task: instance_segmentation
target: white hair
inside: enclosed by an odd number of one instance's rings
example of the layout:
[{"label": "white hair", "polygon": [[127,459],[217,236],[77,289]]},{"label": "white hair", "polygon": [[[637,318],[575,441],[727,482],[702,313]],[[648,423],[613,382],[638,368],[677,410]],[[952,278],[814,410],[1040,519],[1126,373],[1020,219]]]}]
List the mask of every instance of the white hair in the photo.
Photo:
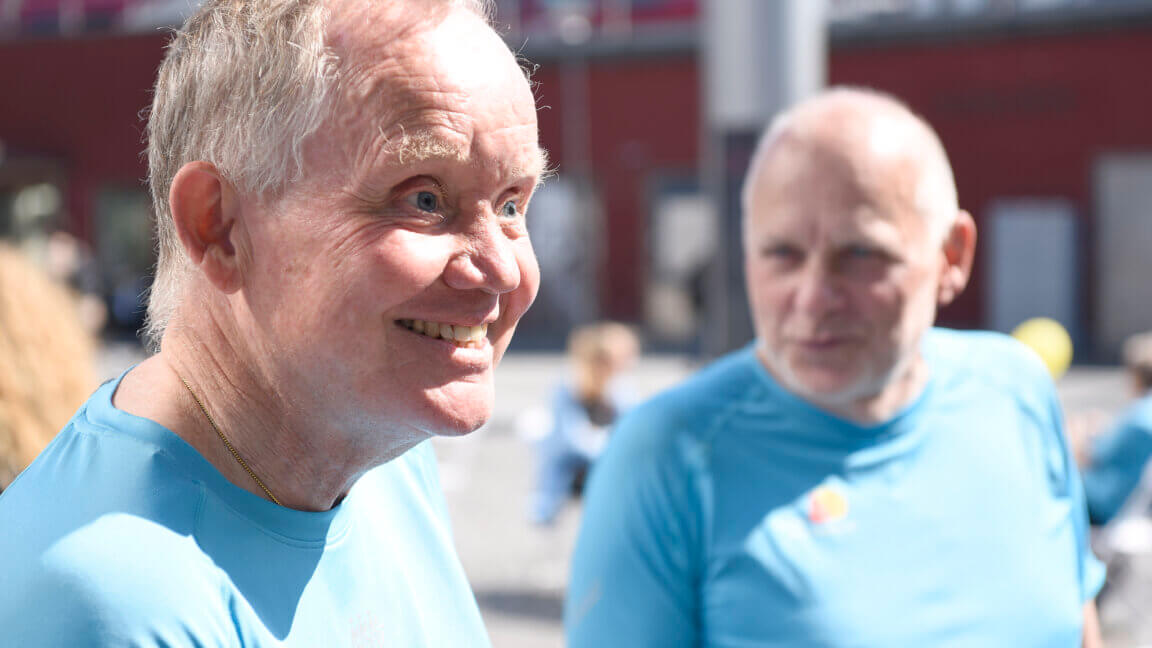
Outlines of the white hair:
[{"label": "white hair", "polygon": [[[176,307],[192,267],[176,234],[169,203],[170,184],[180,168],[191,161],[209,161],[240,193],[269,196],[303,174],[303,144],[333,113],[340,62],[325,40],[328,12],[323,0],[207,0],[173,36],[160,67],[147,127],[149,182],[155,213],[158,258],[143,337],[155,351]],[[494,13],[491,0],[429,0],[429,3],[470,10],[490,24]]]},{"label": "white hair", "polygon": [[800,103],[777,115],[765,130],[758,143],[742,187],[742,205],[745,216],[749,213],[751,194],[755,182],[756,166],[770,147],[798,127],[799,115],[819,104],[837,101],[866,101],[883,107],[897,118],[880,121],[873,119],[868,123],[868,149],[882,155],[898,154],[918,156],[920,161],[914,197],[915,207],[929,220],[934,240],[942,240],[955,220],[959,211],[957,192],[952,170],[942,143],[930,125],[903,102],[892,95],[871,89],[839,86],[831,88],[811,99]]}]

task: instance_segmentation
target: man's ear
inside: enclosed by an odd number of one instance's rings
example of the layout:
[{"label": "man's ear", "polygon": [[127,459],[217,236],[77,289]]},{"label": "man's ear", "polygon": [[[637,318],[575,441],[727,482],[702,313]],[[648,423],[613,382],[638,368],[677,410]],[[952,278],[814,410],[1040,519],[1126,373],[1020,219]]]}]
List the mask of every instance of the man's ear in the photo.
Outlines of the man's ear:
[{"label": "man's ear", "polygon": [[937,300],[940,307],[952,302],[965,288],[969,279],[974,258],[976,242],[976,229],[974,220],[968,212],[961,209],[946,235],[942,244],[942,261],[944,265],[939,282]]},{"label": "man's ear", "polygon": [[196,161],[185,164],[176,174],[172,182],[169,195],[169,204],[177,234],[187,255],[216,288],[228,294],[239,289],[241,276],[237,251],[233,241],[234,227],[239,207],[233,187],[210,162]]}]

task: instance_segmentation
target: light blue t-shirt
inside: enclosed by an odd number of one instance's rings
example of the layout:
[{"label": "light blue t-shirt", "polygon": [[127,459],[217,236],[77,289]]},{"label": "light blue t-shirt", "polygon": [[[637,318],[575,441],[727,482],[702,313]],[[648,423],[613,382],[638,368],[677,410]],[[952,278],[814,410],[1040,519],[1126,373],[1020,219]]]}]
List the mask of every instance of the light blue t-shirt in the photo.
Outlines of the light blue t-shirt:
[{"label": "light blue t-shirt", "polygon": [[280,507],[233,485],[187,443],[162,426],[113,408],[111,400],[118,379],[99,388],[40,457],[0,497],[0,643],[16,646],[250,647],[281,646],[318,647],[387,646],[452,648],[490,645],[474,599],[455,552],[430,444],[423,443],[393,461],[364,474],[339,506],[325,512],[304,512]]},{"label": "light blue t-shirt", "polygon": [[1084,485],[1091,522],[1097,524],[1106,524],[1116,515],[1140,483],[1146,466],[1152,455],[1152,395],[1146,395],[1128,408],[1110,430],[1092,442],[1090,462],[1083,475]]},{"label": "light blue t-shirt", "polygon": [[591,476],[564,613],[570,648],[703,646],[708,647],[1079,647],[1083,606],[1100,588],[1104,570],[1089,551],[1082,490],[1062,434],[1062,415],[1051,380],[1034,354],[1004,335],[931,330],[922,344],[931,372],[928,386],[915,402],[887,423],[864,428],[823,412],[780,387],[761,366],[751,347],[731,355],[625,417]]}]

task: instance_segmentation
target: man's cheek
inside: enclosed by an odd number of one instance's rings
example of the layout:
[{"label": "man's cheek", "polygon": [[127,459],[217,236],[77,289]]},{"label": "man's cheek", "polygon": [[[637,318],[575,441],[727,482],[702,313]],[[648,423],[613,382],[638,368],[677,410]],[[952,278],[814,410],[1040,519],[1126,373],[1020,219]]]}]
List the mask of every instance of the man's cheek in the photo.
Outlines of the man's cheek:
[{"label": "man's cheek", "polygon": [[515,327],[518,322],[528,310],[534,301],[538,291],[539,283],[537,282],[531,286],[523,284],[516,290],[507,294],[505,305],[503,310],[506,318],[505,323],[510,329]]},{"label": "man's cheek", "polygon": [[521,284],[511,295],[510,302],[516,301],[521,308],[520,315],[530,307],[537,297],[541,284],[539,265],[530,244],[525,245],[526,249],[519,254],[519,263],[521,279]]}]

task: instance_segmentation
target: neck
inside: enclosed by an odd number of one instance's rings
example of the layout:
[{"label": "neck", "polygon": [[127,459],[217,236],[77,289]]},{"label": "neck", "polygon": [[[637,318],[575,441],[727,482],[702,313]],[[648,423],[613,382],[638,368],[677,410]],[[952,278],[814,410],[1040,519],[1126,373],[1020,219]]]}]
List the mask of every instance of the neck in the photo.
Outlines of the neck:
[{"label": "neck", "polygon": [[175,328],[165,335],[160,352],[130,372],[118,390],[114,403],[118,408],[161,423],[189,443],[233,484],[268,500],[269,496],[229,450],[191,395],[195,395],[250,470],[285,507],[321,512],[338,504],[362,473],[406,451],[421,439],[407,435],[384,449],[378,443],[369,448],[355,442],[366,437],[346,433],[337,420],[316,411],[322,406],[291,390],[264,371],[252,355],[228,343],[229,336],[217,334],[194,336],[185,328]]},{"label": "neck", "polygon": [[774,372],[765,357],[763,349],[756,349],[760,362],[774,377],[779,384],[816,407],[836,416],[860,425],[874,425],[888,421],[919,397],[927,384],[929,372],[927,364],[919,354],[897,368],[878,391],[870,391],[866,395],[840,394],[830,398],[817,394],[805,393],[788,387],[788,383]]},{"label": "neck", "polygon": [[901,370],[875,395],[857,399],[846,404],[842,411],[834,412],[838,415],[862,425],[872,425],[889,421],[919,397],[928,383],[928,368],[922,357],[916,356],[909,365]]},{"label": "neck", "polygon": [[236,461],[260,488],[266,497],[278,505],[282,505],[281,501],[275,496],[267,486],[252,469],[239,453],[219,427],[190,384],[185,379],[180,378],[181,382],[205,417],[216,434]]}]

